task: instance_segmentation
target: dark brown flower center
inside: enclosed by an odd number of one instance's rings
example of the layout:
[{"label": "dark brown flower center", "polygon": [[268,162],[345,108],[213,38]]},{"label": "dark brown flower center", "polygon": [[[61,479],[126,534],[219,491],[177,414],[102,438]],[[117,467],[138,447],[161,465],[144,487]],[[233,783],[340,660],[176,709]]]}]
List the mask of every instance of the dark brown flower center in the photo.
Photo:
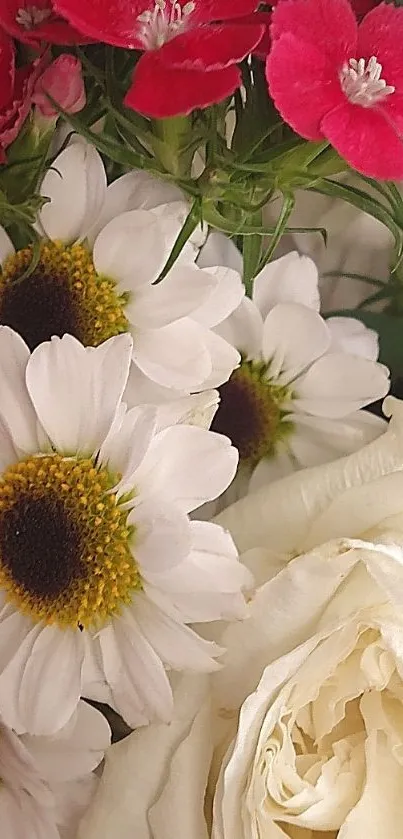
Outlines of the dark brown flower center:
[{"label": "dark brown flower center", "polygon": [[281,408],[288,395],[287,390],[273,383],[266,377],[268,367],[265,363],[243,361],[238,369],[234,371],[229,380],[220,387],[220,403],[210,429],[228,436],[239,451],[240,459],[253,466],[264,456],[269,457],[275,454],[277,444],[291,428],[291,424],[284,419],[285,411]]},{"label": "dark brown flower center", "polygon": [[33,257],[33,249],[29,247],[8,258],[0,278],[0,323],[11,327],[22,336],[31,350],[55,335],[60,337],[66,333],[72,334],[86,346],[96,346],[114,335],[127,330],[128,324],[123,308],[128,298],[117,295],[113,281],[97,275],[89,252],[80,244],[66,247],[57,242],[44,242],[41,246],[39,259],[33,271],[29,272]]}]

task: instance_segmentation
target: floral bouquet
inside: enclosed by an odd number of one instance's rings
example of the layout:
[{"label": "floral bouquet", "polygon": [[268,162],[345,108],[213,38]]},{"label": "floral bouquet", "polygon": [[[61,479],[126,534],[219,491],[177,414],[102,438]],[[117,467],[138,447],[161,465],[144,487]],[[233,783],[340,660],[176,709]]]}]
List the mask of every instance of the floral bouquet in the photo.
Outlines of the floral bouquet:
[{"label": "floral bouquet", "polygon": [[403,778],[403,403],[398,400],[403,374],[403,2],[393,0],[109,0],[0,0],[0,825],[7,839],[401,839]]}]

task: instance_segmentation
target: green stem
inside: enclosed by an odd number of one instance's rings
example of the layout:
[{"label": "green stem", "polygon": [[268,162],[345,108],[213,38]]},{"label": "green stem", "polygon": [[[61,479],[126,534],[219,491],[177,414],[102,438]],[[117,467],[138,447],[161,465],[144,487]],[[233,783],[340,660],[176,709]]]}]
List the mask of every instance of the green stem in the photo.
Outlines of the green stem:
[{"label": "green stem", "polygon": [[185,177],[190,175],[190,169],[194,151],[189,151],[187,147],[191,138],[192,128],[190,117],[184,116],[179,116],[164,119],[152,120],[153,137],[151,141],[155,155],[166,171],[178,177]]}]

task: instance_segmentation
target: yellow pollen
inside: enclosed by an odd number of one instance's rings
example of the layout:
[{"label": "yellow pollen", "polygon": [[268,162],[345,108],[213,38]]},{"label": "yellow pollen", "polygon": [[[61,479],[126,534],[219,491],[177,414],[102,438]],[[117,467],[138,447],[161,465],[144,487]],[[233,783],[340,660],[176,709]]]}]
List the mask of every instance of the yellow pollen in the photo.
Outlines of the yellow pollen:
[{"label": "yellow pollen", "polygon": [[134,591],[141,589],[141,579],[131,548],[135,535],[133,528],[127,525],[128,509],[122,509],[115,494],[110,492],[120,477],[103,468],[96,469],[91,459],[64,458],[56,454],[32,456],[10,467],[3,473],[0,485],[0,585],[6,592],[8,601],[34,620],[56,625],[60,628],[98,628],[130,602]]},{"label": "yellow pollen", "polygon": [[118,294],[114,280],[97,274],[89,251],[81,244],[65,245],[57,240],[41,243],[39,260],[33,271],[24,277],[32,262],[33,256],[32,245],[7,258],[0,277],[0,322],[16,329],[27,342],[31,349],[43,340],[50,339],[51,335],[70,332],[86,346],[97,346],[109,338],[128,330],[128,321],[125,314],[125,307],[129,298],[129,294]]}]

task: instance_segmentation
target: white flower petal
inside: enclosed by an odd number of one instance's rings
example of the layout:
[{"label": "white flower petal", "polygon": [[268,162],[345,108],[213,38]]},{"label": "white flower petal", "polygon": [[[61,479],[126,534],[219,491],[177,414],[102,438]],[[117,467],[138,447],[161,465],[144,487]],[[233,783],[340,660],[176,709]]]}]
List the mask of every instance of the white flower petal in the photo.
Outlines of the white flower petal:
[{"label": "white flower petal", "polygon": [[175,185],[166,183],[160,179],[154,177],[143,171],[131,171],[118,178],[108,186],[101,214],[90,233],[90,238],[93,242],[97,234],[113,219],[121,213],[137,209],[144,209],[149,210],[160,204],[178,200],[182,198],[182,193]]},{"label": "white flower petal", "polygon": [[280,303],[296,303],[304,305],[318,312],[320,307],[320,298],[318,286],[318,273],[315,263],[308,257],[299,255],[295,250],[267,264],[254,279],[253,292],[253,300],[259,309],[264,320],[273,307]]},{"label": "white flower petal", "polygon": [[366,778],[363,793],[359,801],[347,817],[339,833],[340,839],[355,839],[360,836],[370,839],[378,839],[381,835],[390,839],[400,839],[401,833],[401,820],[403,816],[403,807],[401,791],[403,780],[403,768],[398,759],[394,756],[384,731],[370,731],[366,743]]},{"label": "white flower petal", "polygon": [[249,298],[244,297],[241,303],[235,311],[224,321],[217,326],[215,331],[222,337],[241,352],[249,359],[259,359],[261,350],[263,331],[263,321],[259,311],[253,302]]},{"label": "white flower petal", "polygon": [[361,410],[336,420],[326,418],[309,416],[304,414],[290,415],[290,419],[294,424],[295,431],[289,438],[290,449],[297,460],[300,466],[304,467],[322,464],[358,450],[365,445],[378,437],[386,431],[387,425],[385,421],[367,411]]},{"label": "white flower petal", "polygon": [[0,264],[3,265],[7,258],[15,253],[15,249],[11,240],[4,228],[0,226]]},{"label": "white flower petal", "polygon": [[133,599],[133,612],[140,630],[164,664],[174,669],[198,672],[211,672],[217,670],[217,663],[213,658],[223,652],[215,643],[202,638],[187,626],[175,621],[146,597],[139,594]]},{"label": "white flower petal", "polygon": [[151,572],[159,574],[176,565],[186,558],[190,550],[191,544],[191,532],[188,517],[178,509],[175,505],[163,500],[156,502],[146,500],[130,511],[128,518],[128,524],[134,527],[133,544],[133,553],[141,574],[146,577]]},{"label": "white flower petal", "polygon": [[388,372],[384,366],[361,357],[349,355],[342,353],[335,353],[326,355],[318,359],[304,375],[298,380],[294,402],[294,408],[315,415],[337,419],[343,417],[386,395],[389,389]]},{"label": "white flower petal", "polygon": [[253,493],[263,488],[274,481],[279,480],[293,473],[296,469],[296,465],[293,459],[287,451],[276,454],[274,458],[263,458],[254,469],[249,484],[249,493]]},{"label": "white flower petal", "polygon": [[50,198],[50,202],[43,206],[39,214],[40,224],[47,236],[53,240],[60,239],[66,242],[71,242],[80,238],[84,238],[87,231],[95,221],[101,210],[106,192],[106,176],[101,157],[91,144],[73,143],[63,150],[54,161],[52,168],[48,169],[42,182],[40,192],[41,196]]},{"label": "white flower petal", "polygon": [[0,678],[1,713],[5,723],[20,733],[27,731],[41,735],[51,735],[65,725],[76,709],[79,700],[81,688],[81,668],[84,655],[80,632],[69,630],[62,632],[57,628],[36,625],[26,636],[19,649],[2,672]]},{"label": "white flower petal", "polygon": [[139,466],[143,459],[155,431],[156,423],[156,410],[152,408],[144,408],[136,407],[126,413],[121,417],[117,417],[118,421],[112,425],[110,432],[100,448],[99,463],[107,464],[110,470],[121,475],[117,489],[119,494],[134,488],[131,481],[133,474]]},{"label": "white flower petal", "polygon": [[204,325],[209,327],[213,327],[217,325],[229,316],[240,304],[245,294],[245,290],[239,273],[230,268],[219,266],[214,266],[204,270],[202,273],[207,281],[209,276],[214,277],[217,281],[213,291],[206,300],[192,315],[195,320]]},{"label": "white flower petal", "polygon": [[219,283],[219,279],[214,275],[200,270],[194,265],[183,265],[174,265],[165,278],[159,283],[138,291],[131,302],[125,309],[126,315],[132,324],[142,329],[153,329],[170,323],[187,315],[194,317],[206,301],[216,297],[214,293]]},{"label": "white flower petal", "polygon": [[139,630],[128,609],[122,616],[115,619],[112,625],[102,630],[99,635],[102,652],[104,669],[107,680],[111,688],[116,709],[133,728],[151,719],[160,719],[168,722],[171,718],[173,705],[171,688],[161,660]]},{"label": "white flower petal", "polygon": [[143,373],[158,384],[168,388],[183,390],[198,389],[211,373],[212,363],[211,358],[205,343],[205,335],[207,331],[189,318],[183,318],[156,330],[147,330],[136,333],[133,351],[133,359]]},{"label": "white flower petal", "polygon": [[[116,834],[121,839],[174,839],[208,839],[203,808],[204,803],[201,791],[206,787],[213,747],[212,743],[208,678],[204,675],[193,675],[180,680],[175,695],[174,715],[171,724],[154,724],[136,731],[107,752],[104,772],[95,798],[79,830],[78,839],[109,839]],[[198,756],[197,767],[194,762],[195,752]],[[178,811],[182,815],[178,821]]]},{"label": "white flower petal", "polygon": [[219,404],[219,395],[217,390],[206,390],[201,393],[197,393],[171,400],[158,406],[158,429],[161,430],[169,426],[179,424],[192,425],[196,425],[205,429],[209,429]]},{"label": "white flower petal", "polygon": [[211,230],[204,245],[203,246],[197,259],[197,264],[202,268],[208,268],[212,266],[227,266],[242,275],[243,267],[243,262],[241,253],[229,237],[219,231]]},{"label": "white flower petal", "polygon": [[11,453],[7,439],[7,435],[10,437],[17,451],[28,453],[36,452],[38,448],[37,425],[36,413],[32,405],[25,381],[27,364],[31,353],[22,338],[15,332],[8,327],[0,326],[0,425],[2,429],[4,440],[4,459],[8,459]]},{"label": "white flower petal", "polygon": [[26,380],[30,396],[42,425],[58,450],[67,454],[92,454],[98,450],[110,430],[126,384],[131,357],[132,339],[126,334],[109,339],[97,348],[84,348],[73,336],[67,335],[60,339],[55,337],[49,342],[41,344],[33,353],[27,365]]},{"label": "white flower petal", "polygon": [[120,285],[120,290],[133,291],[156,280],[165,264],[170,252],[160,223],[153,213],[143,210],[136,210],[123,213],[110,221],[99,234],[94,244],[93,255],[94,265],[98,273],[106,275],[118,281]]},{"label": "white flower petal", "polygon": [[[234,370],[239,366],[241,359],[239,352],[228,342],[219,335],[211,330],[199,327],[204,330],[203,339],[204,344],[208,351],[211,359],[212,371],[202,382],[202,389],[215,388],[227,381]],[[193,321],[194,327],[199,326]]]},{"label": "white flower petal", "polygon": [[161,432],[155,437],[145,458],[136,476],[137,483],[145,497],[151,497],[154,493],[158,497],[161,490],[165,489],[173,503],[185,512],[189,512],[202,504],[219,496],[230,483],[235,474],[239,455],[227,437],[193,426],[177,425]]},{"label": "white flower petal", "polygon": [[80,701],[74,714],[67,726],[49,737],[22,735],[21,740],[34,758],[35,762],[43,777],[54,783],[60,783],[82,777],[97,767],[103,758],[104,752],[110,745],[111,734],[109,726],[104,716],[98,711],[85,702]]},{"label": "white flower petal", "polygon": [[378,357],[379,349],[379,341],[377,333],[373,330],[368,328],[360,321],[354,318],[344,317],[332,317],[325,320],[331,332],[332,342],[330,348],[330,352],[344,352],[349,354],[358,355],[369,360],[376,361]]},{"label": "white flower petal", "polygon": [[264,323],[263,331],[262,350],[263,356],[270,364],[268,375],[272,378],[280,380],[282,384],[289,384],[311,364],[326,352],[330,344],[330,333],[325,322],[318,313],[303,305],[288,303],[275,305],[268,315]]}]

